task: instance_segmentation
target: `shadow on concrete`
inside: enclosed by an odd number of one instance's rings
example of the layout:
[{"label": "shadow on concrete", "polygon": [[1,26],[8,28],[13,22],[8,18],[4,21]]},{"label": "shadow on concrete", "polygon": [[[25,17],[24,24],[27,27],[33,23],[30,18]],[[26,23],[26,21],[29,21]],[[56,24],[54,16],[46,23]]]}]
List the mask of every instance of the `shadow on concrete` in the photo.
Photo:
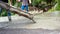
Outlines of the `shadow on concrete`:
[{"label": "shadow on concrete", "polygon": [[42,29],[23,29],[19,28],[21,29],[0,29],[0,34],[60,34],[60,31],[54,30]]}]

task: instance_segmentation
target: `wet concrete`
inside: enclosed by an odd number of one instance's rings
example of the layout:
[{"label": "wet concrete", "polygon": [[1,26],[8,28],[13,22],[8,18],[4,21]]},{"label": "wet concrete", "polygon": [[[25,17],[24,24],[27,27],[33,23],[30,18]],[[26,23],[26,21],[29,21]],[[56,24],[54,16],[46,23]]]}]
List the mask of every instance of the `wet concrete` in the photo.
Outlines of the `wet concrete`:
[{"label": "wet concrete", "polygon": [[[53,13],[48,13],[38,14],[34,16],[34,21],[35,19],[36,23],[34,23],[30,20],[24,17],[20,16],[12,16],[12,22],[9,22],[7,17],[1,17],[0,20],[0,27],[11,28],[21,28],[34,29],[40,28],[49,29],[53,29],[51,30],[58,29],[59,31],[60,25],[60,15],[59,17],[60,12],[58,12],[56,13],[58,14],[54,14],[57,12],[52,12]],[[5,27],[6,26],[8,27]]]},{"label": "wet concrete", "polygon": [[59,13],[55,15],[55,13],[54,12],[50,13],[38,14],[34,16],[34,21],[35,19],[36,23],[34,23],[30,20],[24,17],[20,16],[12,16],[12,22],[9,22],[7,17],[1,17],[0,20],[0,26],[1,30],[0,28],[0,34],[60,34],[60,13],[58,12]]},{"label": "wet concrete", "polygon": [[0,29],[0,34],[60,34],[60,31],[58,30],[54,30],[42,29],[23,29],[19,28],[21,29]]}]

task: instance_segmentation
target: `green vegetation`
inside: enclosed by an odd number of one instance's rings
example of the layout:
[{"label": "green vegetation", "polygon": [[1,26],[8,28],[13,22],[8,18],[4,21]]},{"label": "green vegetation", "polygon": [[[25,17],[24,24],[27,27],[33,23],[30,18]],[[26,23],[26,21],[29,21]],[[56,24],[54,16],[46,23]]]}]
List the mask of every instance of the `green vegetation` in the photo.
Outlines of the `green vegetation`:
[{"label": "green vegetation", "polygon": [[49,10],[49,12],[58,11],[60,11],[60,0],[55,0],[56,4],[52,7],[53,8]]}]

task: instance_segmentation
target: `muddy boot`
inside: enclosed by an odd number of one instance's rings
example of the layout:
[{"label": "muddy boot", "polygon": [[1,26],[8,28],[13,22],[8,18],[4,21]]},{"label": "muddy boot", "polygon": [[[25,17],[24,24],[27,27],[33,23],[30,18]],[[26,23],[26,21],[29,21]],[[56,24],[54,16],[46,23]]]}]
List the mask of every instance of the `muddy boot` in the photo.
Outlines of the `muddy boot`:
[{"label": "muddy boot", "polygon": [[11,16],[8,16],[8,17],[9,22],[13,21],[11,20]]}]

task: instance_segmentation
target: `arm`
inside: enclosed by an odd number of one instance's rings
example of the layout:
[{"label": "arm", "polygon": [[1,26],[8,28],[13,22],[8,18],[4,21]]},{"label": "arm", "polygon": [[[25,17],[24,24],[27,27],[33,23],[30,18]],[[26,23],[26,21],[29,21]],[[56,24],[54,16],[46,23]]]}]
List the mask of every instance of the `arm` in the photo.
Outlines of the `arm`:
[{"label": "arm", "polygon": [[31,4],[31,0],[29,0],[30,5]]},{"label": "arm", "polygon": [[10,0],[10,4],[12,7],[12,0]]},{"label": "arm", "polygon": [[12,6],[12,0],[8,0],[9,5]]}]

